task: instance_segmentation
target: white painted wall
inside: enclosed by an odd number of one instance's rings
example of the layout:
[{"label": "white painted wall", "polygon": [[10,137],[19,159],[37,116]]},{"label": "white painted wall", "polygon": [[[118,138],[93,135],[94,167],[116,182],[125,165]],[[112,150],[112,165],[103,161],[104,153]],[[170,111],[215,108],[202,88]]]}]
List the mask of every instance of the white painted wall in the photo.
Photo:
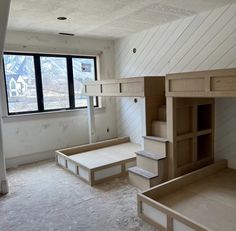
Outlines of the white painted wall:
[{"label": "white painted wall", "polygon": [[[86,110],[82,110],[62,112],[49,113],[34,115],[25,115],[13,117],[7,117],[5,108],[5,114],[3,117],[3,143],[6,160],[8,167],[24,163],[51,157],[54,155],[54,150],[66,147],[87,143],[89,143],[87,119],[87,114]],[[107,79],[113,77],[114,70],[113,65],[114,52],[113,41],[107,40],[92,39],[60,36],[43,34],[8,31],[6,39],[5,51],[43,52],[47,53],[78,54],[98,54],[101,63],[100,68],[100,79]],[[98,139],[102,140],[116,137],[116,126],[115,99],[107,97],[103,100],[102,104],[104,108],[95,110],[96,128]],[[109,128],[110,132],[108,134],[106,129]]]},{"label": "white painted wall", "polygon": [[[0,50],[0,84],[3,77],[2,57],[4,47],[6,31],[10,4],[10,0],[4,0],[0,2]],[[3,144],[2,119],[1,119],[3,112],[3,101],[1,96],[0,99],[0,194],[6,194],[8,191],[8,183],[6,177],[5,157],[4,155],[3,148]],[[1,88],[0,91],[1,93]]]},{"label": "white painted wall", "polygon": [[[236,18],[235,14],[236,10],[236,4],[231,4],[217,9],[179,20],[135,34],[115,41],[115,74],[117,78],[123,77],[164,75],[168,73],[205,70],[215,69],[230,68],[236,67]],[[222,158],[226,158],[230,160],[230,166],[236,168],[236,163],[235,159],[236,155],[236,99],[216,99],[216,143],[215,150],[217,159]],[[118,127],[118,135],[130,135],[134,142],[141,142],[136,133],[142,129],[137,127],[140,119],[139,108],[129,99],[117,99]],[[133,48],[138,49],[135,54],[131,53]],[[130,118],[126,121],[122,118]]]}]

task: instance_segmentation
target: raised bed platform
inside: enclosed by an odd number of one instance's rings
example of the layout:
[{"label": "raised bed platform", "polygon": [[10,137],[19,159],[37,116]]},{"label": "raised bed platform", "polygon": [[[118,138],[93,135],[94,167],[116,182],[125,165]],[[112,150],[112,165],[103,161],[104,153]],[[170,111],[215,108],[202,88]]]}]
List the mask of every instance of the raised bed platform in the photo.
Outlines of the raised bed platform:
[{"label": "raised bed platform", "polygon": [[140,149],[140,145],[135,144],[130,142],[128,136],[123,138],[118,138],[91,144],[83,145],[66,149],[56,151],[56,161],[58,165],[69,171],[77,176],[88,184],[93,185],[100,183],[115,177],[121,176],[127,174],[127,170],[131,167],[136,166],[136,157],[135,153]]},{"label": "raised bed platform", "polygon": [[141,218],[157,226],[160,231],[223,231],[234,231],[236,226],[236,170],[227,168],[227,162],[223,160],[193,172],[182,176],[157,186],[138,195],[138,213]]}]

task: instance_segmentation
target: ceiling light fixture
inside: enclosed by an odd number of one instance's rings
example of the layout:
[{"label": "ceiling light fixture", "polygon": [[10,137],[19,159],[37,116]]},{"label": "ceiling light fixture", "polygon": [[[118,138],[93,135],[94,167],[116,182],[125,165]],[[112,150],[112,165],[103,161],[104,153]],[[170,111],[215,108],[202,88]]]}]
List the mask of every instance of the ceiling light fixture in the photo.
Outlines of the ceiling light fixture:
[{"label": "ceiling light fixture", "polygon": [[58,20],[67,20],[67,18],[65,17],[57,17]]},{"label": "ceiling light fixture", "polygon": [[59,32],[60,35],[73,36],[76,34],[66,33],[61,32],[60,34]]}]

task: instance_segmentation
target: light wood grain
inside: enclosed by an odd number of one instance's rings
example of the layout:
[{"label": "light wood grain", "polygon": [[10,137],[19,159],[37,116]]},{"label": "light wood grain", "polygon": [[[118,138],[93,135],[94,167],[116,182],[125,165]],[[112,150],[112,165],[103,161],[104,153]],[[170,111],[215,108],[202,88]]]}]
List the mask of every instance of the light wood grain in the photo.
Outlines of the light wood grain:
[{"label": "light wood grain", "polygon": [[214,99],[206,98],[179,98],[167,97],[167,139],[169,140],[167,153],[169,173],[169,179],[182,175],[195,170],[213,162],[214,152]]},{"label": "light wood grain", "polygon": [[[213,230],[220,231],[225,230],[230,231],[234,230],[236,223],[235,217],[236,213],[236,170],[228,169],[226,159],[177,178],[150,189],[138,195],[138,201],[139,205],[138,207],[139,215],[146,220],[150,221],[150,218],[146,217],[142,213],[142,203],[145,203],[157,210],[166,214],[169,218],[167,219],[173,219],[195,230],[202,230],[206,231]],[[156,227],[164,227],[158,223]],[[156,223],[152,219],[152,223]],[[171,225],[172,221],[168,224]]]},{"label": "light wood grain", "polygon": [[166,95],[176,97],[236,97],[236,67],[231,69],[222,69],[206,71],[200,71],[184,73],[168,74],[166,78]]}]

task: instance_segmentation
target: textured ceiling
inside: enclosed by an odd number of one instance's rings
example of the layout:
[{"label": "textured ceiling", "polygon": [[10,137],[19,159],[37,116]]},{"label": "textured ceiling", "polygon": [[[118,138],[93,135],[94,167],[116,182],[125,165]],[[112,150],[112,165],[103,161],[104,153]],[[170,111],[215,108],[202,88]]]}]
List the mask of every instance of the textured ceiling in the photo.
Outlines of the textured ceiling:
[{"label": "textured ceiling", "polygon": [[[27,31],[37,32],[58,34],[59,32],[72,33],[78,36],[112,38],[118,38],[140,31],[150,28],[154,26],[192,15],[204,11],[216,8],[236,1],[236,0],[11,0],[10,16],[9,17],[8,30]],[[65,21],[58,21],[56,17],[63,16],[69,18]]]}]

